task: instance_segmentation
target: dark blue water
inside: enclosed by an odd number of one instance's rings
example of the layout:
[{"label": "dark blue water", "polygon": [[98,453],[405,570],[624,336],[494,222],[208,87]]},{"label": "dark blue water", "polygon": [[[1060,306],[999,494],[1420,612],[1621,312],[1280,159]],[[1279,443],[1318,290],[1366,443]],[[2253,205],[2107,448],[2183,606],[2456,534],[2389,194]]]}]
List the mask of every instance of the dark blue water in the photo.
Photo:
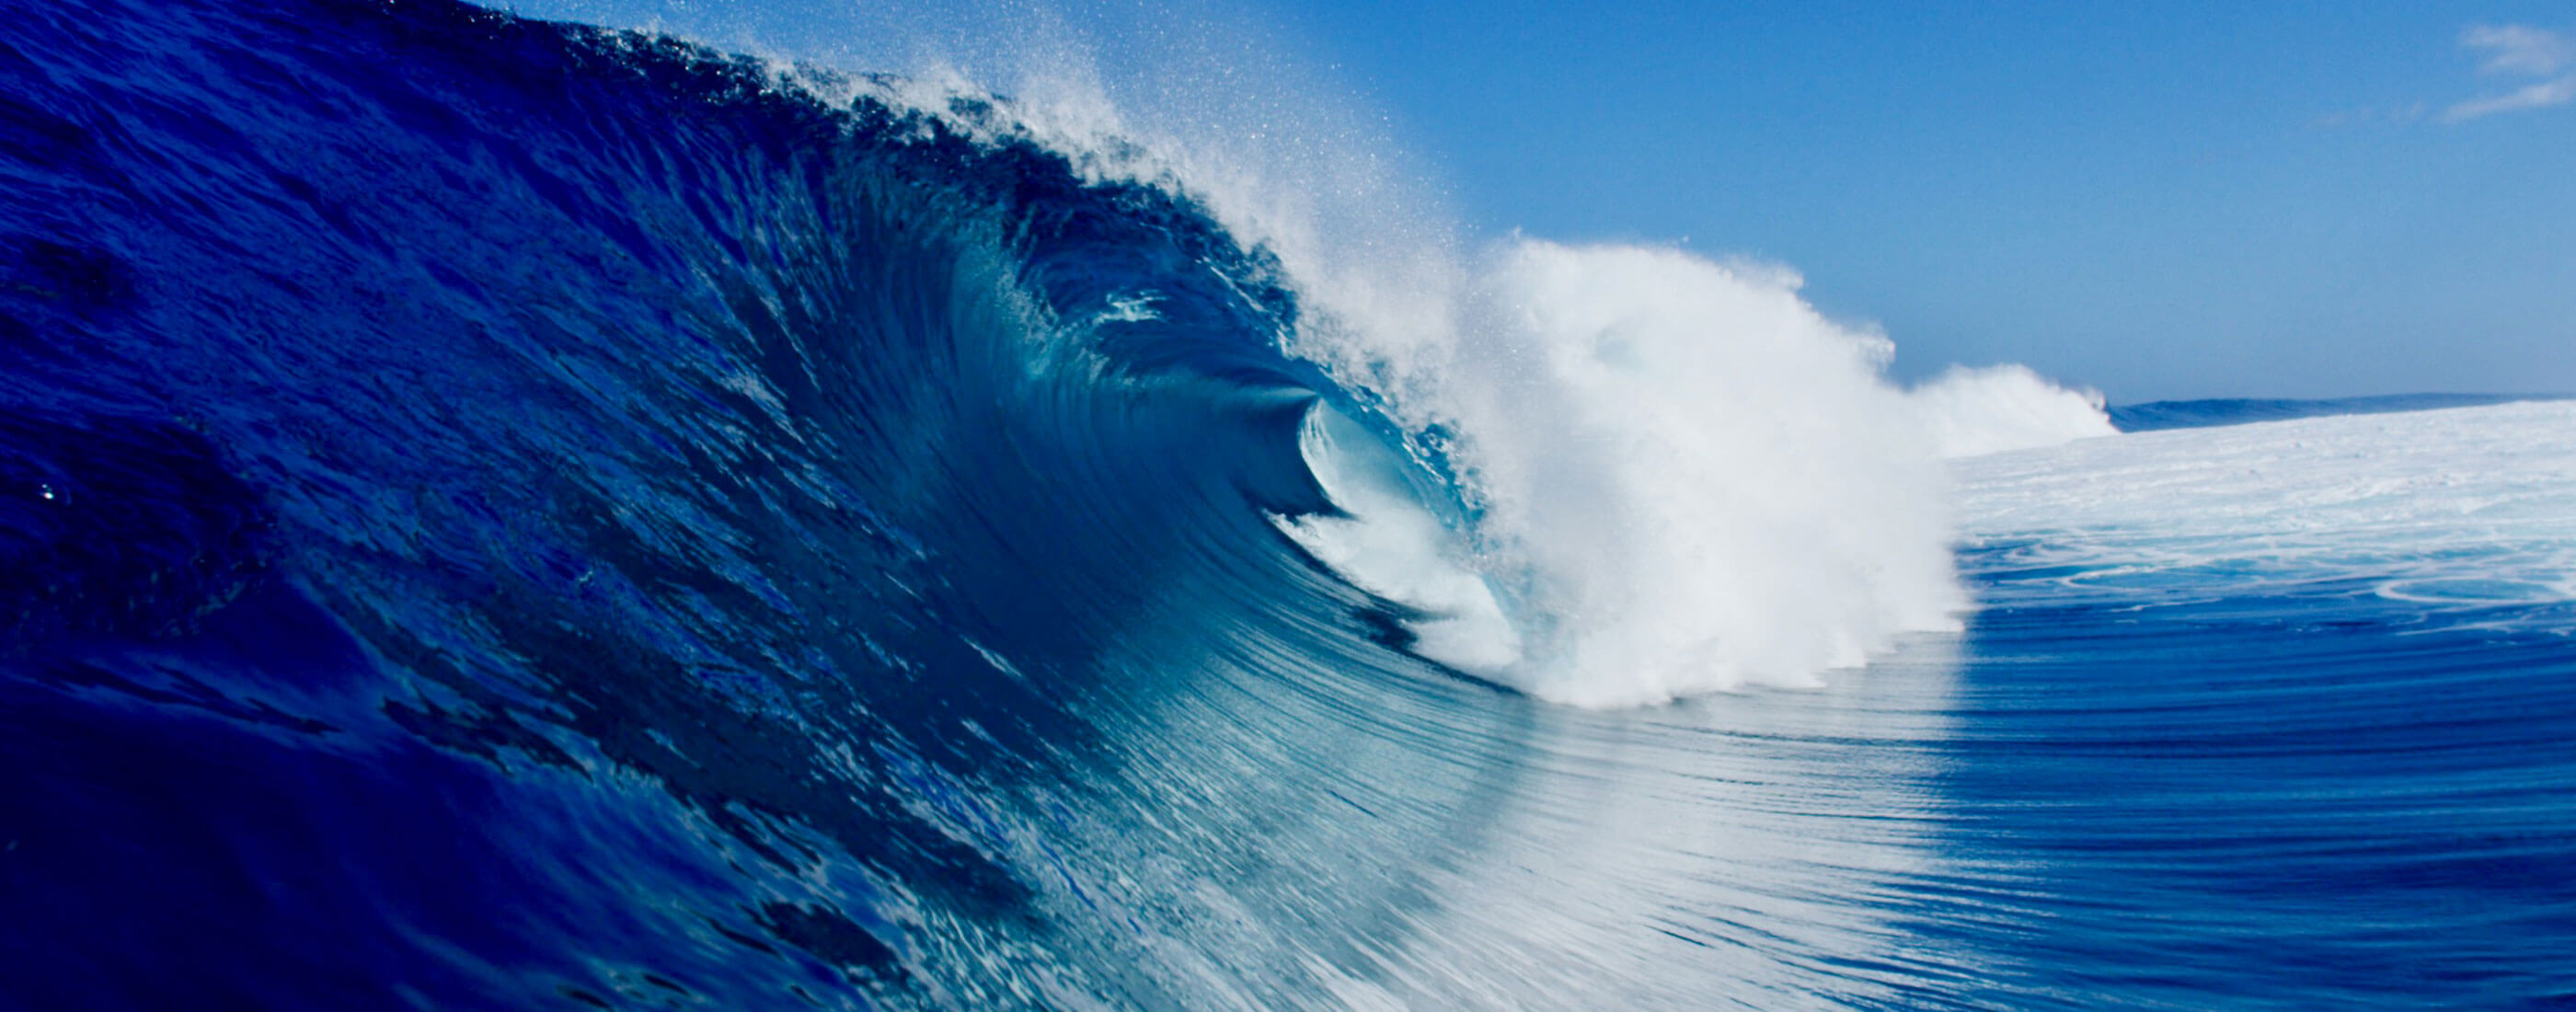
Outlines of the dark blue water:
[{"label": "dark blue water", "polygon": [[1616,713],[1548,706],[1446,671],[1406,652],[1405,614],[1311,561],[1268,518],[1330,509],[1295,446],[1308,403],[1365,404],[1280,349],[1299,312],[1265,252],[1241,248],[1182,195],[1081,179],[1045,148],[966,136],[1003,113],[970,101],[934,114],[773,88],[761,67],[676,43],[517,20],[444,2],[66,2],[12,6],[0,31],[0,1008],[92,1008],[1657,1007],[2537,1006],[2576,1001],[2576,616],[2564,602],[2435,609],[2324,580],[2073,593],[2043,534],[1978,543],[1961,560],[1986,606],[1961,637],[1928,637],[1819,691],[1747,693]]}]

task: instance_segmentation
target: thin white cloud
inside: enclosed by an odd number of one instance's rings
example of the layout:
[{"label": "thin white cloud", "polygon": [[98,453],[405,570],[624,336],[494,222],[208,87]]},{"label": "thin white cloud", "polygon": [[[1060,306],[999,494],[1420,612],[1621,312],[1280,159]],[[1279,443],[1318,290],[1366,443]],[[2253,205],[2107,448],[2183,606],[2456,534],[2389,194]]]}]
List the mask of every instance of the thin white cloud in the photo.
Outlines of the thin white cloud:
[{"label": "thin white cloud", "polygon": [[2576,101],[2576,74],[2557,75],[2576,63],[2576,38],[2566,33],[2524,25],[2472,25],[2462,32],[2458,43],[2464,48],[2481,53],[2480,72],[2496,76],[2550,77],[2510,91],[2466,100],[2448,106],[2440,118],[2455,123],[2498,114],[2566,105]]},{"label": "thin white cloud", "polygon": [[2489,74],[2512,74],[2547,77],[2576,62],[2576,40],[2560,32],[2523,25],[2495,25],[2479,24],[2464,29],[2459,44],[2468,49],[2485,51],[2480,70]]},{"label": "thin white cloud", "polygon": [[2496,114],[2565,105],[2576,100],[2576,74],[2529,85],[2511,92],[2464,101],[2446,108],[2442,118],[2448,122],[2460,122]]}]

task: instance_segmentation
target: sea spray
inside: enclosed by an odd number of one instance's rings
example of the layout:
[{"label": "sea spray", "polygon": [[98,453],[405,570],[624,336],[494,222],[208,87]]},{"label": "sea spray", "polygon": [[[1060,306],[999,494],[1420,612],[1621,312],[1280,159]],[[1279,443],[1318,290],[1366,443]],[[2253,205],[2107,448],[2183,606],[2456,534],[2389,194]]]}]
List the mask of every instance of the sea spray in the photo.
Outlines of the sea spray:
[{"label": "sea spray", "polygon": [[2077,439],[2115,434],[2099,392],[2061,386],[2018,363],[1979,368],[1954,366],[1908,392],[1918,409],[1918,417],[1942,456],[1956,458],[2055,445]]}]

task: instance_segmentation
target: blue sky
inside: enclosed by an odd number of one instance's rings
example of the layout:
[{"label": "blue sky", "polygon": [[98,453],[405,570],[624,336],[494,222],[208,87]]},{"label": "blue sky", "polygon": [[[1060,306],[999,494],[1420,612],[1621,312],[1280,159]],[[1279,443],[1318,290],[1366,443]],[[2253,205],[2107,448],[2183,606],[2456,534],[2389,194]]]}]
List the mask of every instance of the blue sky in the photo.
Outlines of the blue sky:
[{"label": "blue sky", "polygon": [[2576,77],[2576,4],[2310,4],[1448,3],[1275,6],[1286,32],[1396,118],[1394,133],[1434,167],[1469,220],[1559,238],[1639,238],[1782,260],[1805,273],[1811,299],[1837,315],[1881,321],[1898,343],[1900,371],[1922,373],[1952,361],[2019,360],[2126,400],[2223,395],[2329,395],[2427,390],[2576,391]]},{"label": "blue sky", "polygon": [[[1797,267],[1813,301],[1837,317],[1881,323],[1897,343],[1900,375],[1923,375],[1953,362],[2021,361],[2124,401],[2200,396],[2322,396],[2434,390],[2576,392],[2576,3],[1861,3],[1827,0],[1719,4],[1416,0],[1345,4],[1281,0],[1102,0],[1053,8],[1095,38],[1106,60],[1205,34],[1236,54],[1251,37],[1271,83],[1289,66],[1292,83],[1385,116],[1388,134],[1476,233],[1677,243],[1711,255],[1748,254]],[[1007,36],[1038,0],[954,6],[814,0],[524,0],[526,12],[666,26],[707,39],[819,57],[888,50],[888,36]]]}]

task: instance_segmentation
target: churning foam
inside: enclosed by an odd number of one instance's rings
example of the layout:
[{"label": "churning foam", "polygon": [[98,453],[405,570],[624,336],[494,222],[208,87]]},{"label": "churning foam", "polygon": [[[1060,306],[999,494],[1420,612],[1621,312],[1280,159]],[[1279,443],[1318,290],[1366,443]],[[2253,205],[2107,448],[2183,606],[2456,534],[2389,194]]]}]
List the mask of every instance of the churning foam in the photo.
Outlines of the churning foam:
[{"label": "churning foam", "polygon": [[1919,419],[1943,456],[1958,458],[2055,445],[2077,439],[2116,434],[2098,392],[2060,387],[2024,365],[2008,364],[1978,369],[1956,366],[1911,391]]},{"label": "churning foam", "polygon": [[1544,698],[1587,705],[1642,704],[1754,682],[1805,685],[1826,669],[1858,665],[1902,631],[1953,629],[1966,601],[1951,570],[1942,468],[1902,392],[1882,379],[1888,341],[1829,321],[1797,295],[1798,277],[1782,269],[1712,263],[1677,250],[1519,241],[1499,254],[1482,287],[1489,316],[1474,352],[1460,359],[1453,407],[1472,444],[1465,453],[1486,509],[1487,558],[1547,629],[1521,665],[1501,676]]}]

